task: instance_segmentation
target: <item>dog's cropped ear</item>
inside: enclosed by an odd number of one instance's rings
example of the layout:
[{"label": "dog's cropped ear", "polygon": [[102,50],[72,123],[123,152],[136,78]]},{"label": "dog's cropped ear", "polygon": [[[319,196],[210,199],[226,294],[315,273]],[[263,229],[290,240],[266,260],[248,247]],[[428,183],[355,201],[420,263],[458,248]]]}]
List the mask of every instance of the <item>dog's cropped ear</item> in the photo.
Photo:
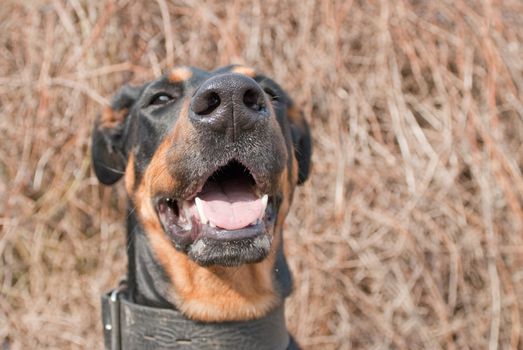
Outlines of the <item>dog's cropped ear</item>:
[{"label": "dog's cropped ear", "polygon": [[308,124],[302,112],[299,110],[291,103],[287,110],[287,114],[290,122],[292,138],[294,146],[295,155],[298,162],[298,185],[302,184],[307,180],[309,173],[311,164],[312,142]]},{"label": "dog's cropped ear", "polygon": [[110,106],[106,106],[95,122],[92,138],[92,155],[93,167],[96,175],[100,182],[106,185],[111,185],[118,181],[124,173],[127,162],[125,146],[126,119],[133,105],[140,95],[143,87],[133,87],[125,85],[116,93],[111,102]]}]

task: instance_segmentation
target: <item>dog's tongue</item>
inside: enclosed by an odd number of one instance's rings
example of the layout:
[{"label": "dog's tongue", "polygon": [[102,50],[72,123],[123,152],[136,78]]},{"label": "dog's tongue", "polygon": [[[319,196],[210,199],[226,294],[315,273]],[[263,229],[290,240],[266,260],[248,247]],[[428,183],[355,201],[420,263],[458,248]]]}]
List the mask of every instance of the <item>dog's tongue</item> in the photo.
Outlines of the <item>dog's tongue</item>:
[{"label": "dog's tongue", "polygon": [[218,227],[228,230],[234,230],[243,228],[248,226],[262,216],[262,201],[253,191],[252,187],[247,180],[237,178],[235,179],[228,179],[219,183],[209,181],[198,196],[201,201],[201,208],[206,218],[212,223]]}]

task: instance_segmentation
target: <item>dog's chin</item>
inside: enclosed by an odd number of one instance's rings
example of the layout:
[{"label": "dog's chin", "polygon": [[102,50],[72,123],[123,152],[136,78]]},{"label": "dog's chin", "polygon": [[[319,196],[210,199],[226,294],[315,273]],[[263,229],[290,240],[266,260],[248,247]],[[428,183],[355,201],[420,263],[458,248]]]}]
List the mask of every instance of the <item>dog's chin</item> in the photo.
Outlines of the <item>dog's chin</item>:
[{"label": "dog's chin", "polygon": [[246,238],[235,240],[222,240],[205,237],[197,240],[190,246],[187,252],[190,259],[202,266],[218,265],[228,267],[234,267],[246,264],[259,262],[266,258],[270,252],[271,242],[271,238],[269,234],[264,233],[254,237]]}]

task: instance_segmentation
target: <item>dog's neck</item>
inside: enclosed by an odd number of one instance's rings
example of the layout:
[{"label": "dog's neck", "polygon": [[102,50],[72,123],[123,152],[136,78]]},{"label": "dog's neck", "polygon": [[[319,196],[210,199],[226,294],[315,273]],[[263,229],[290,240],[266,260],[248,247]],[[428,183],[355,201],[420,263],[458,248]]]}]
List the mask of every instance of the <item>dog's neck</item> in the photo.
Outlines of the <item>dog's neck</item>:
[{"label": "dog's neck", "polygon": [[128,285],[128,293],[130,300],[138,304],[164,308],[174,308],[173,303],[169,301],[169,290],[170,286],[168,277],[155,258],[149,244],[145,233],[138,221],[135,214],[129,212],[127,222],[127,243],[128,265],[127,281]]},{"label": "dog's neck", "polygon": [[[127,217],[127,242],[128,264],[128,293],[130,300],[138,304],[169,309],[176,309],[175,302],[172,291],[172,283],[165,271],[155,257],[145,231],[137,219],[132,210],[129,210]],[[281,303],[292,292],[292,279],[284,253],[283,246],[280,239],[273,271],[273,278],[277,291],[280,295]]]}]

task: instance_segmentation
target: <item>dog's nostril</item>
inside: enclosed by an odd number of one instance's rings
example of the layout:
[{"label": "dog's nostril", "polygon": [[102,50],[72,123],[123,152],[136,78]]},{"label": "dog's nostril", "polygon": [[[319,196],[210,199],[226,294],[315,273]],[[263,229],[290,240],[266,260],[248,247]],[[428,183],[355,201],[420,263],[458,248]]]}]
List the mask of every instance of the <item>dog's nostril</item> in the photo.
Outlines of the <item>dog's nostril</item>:
[{"label": "dog's nostril", "polygon": [[215,92],[212,91],[206,94],[198,96],[192,103],[191,107],[194,112],[199,115],[209,115],[220,105],[221,101],[220,96]]},{"label": "dog's nostril", "polygon": [[259,92],[252,89],[248,89],[245,93],[243,97],[243,103],[250,109],[255,111],[259,111],[263,109],[264,107],[263,100]]}]

